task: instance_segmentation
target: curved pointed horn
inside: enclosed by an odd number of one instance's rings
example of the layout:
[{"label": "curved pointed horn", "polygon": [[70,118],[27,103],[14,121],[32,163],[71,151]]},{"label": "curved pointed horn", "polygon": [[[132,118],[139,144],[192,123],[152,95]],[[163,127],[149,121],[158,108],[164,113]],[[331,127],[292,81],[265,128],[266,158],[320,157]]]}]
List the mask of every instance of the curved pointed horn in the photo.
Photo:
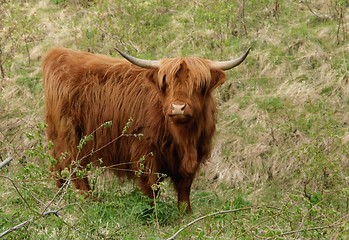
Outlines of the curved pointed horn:
[{"label": "curved pointed horn", "polygon": [[228,70],[233,68],[237,66],[244,61],[247,56],[249,53],[251,49],[251,46],[243,55],[238,58],[232,60],[226,61],[213,61],[211,64],[211,68],[216,68],[224,70]]},{"label": "curved pointed horn", "polygon": [[115,50],[119,52],[122,56],[130,62],[140,67],[147,68],[159,68],[160,64],[160,61],[158,60],[147,60],[134,57],[123,52],[117,48],[115,46]]}]

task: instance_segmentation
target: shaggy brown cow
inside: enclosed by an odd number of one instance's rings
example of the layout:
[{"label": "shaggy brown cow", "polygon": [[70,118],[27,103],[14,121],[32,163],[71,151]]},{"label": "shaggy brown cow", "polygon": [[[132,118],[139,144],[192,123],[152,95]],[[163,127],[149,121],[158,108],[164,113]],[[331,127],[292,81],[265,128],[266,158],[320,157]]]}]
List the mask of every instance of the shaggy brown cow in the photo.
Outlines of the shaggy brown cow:
[{"label": "shaggy brown cow", "polygon": [[[66,168],[76,167],[83,168],[90,163],[109,167],[115,170],[118,176],[136,176],[135,172],[140,173],[137,179],[142,190],[148,197],[154,197],[154,192],[151,187],[160,180],[158,173],[166,174],[173,182],[178,195],[178,205],[185,202],[187,212],[191,211],[189,196],[192,182],[200,164],[205,162],[209,156],[216,123],[216,104],[212,94],[213,90],[224,82],[226,78],[224,71],[233,68],[243,62],[249,51],[240,57],[230,61],[216,62],[204,59],[192,57],[175,58],[152,61],[135,58],[118,50],[127,60],[60,48],[54,48],[46,56],[43,63],[43,73],[48,141],[52,140],[54,144],[51,154],[58,162],[50,168],[59,176],[59,172]],[[82,191],[91,190],[86,176],[82,178],[74,177],[73,184]],[[144,138],[122,137],[116,140],[122,133],[125,126],[132,117],[132,123],[128,129],[128,133],[142,133]],[[81,150],[77,148],[81,138],[92,133],[93,137]],[[112,128],[98,128],[107,121],[112,121]],[[57,186],[62,186],[63,180],[58,177]]]}]

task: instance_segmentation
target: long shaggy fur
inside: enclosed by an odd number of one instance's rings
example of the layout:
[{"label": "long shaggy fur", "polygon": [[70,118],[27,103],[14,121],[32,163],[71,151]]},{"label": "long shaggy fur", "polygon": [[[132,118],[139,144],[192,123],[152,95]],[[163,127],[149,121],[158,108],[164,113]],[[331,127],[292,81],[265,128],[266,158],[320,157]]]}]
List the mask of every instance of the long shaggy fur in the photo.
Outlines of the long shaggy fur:
[{"label": "long shaggy fur", "polygon": [[[206,161],[210,154],[212,138],[215,131],[215,123],[216,105],[211,91],[224,82],[226,77],[223,71],[209,68],[209,60],[197,58],[185,58],[163,59],[159,69],[145,69],[134,65],[125,60],[60,48],[56,48],[49,51],[43,62],[43,76],[48,140],[52,140],[54,144],[51,155],[57,160],[57,164],[51,167],[53,172],[58,173],[65,168],[75,166],[83,167],[90,163],[101,164],[114,170],[118,176],[136,177],[135,172],[142,172],[141,176],[137,178],[141,188],[146,195],[152,198],[153,192],[150,187],[159,180],[157,173],[163,173],[171,178],[178,193],[178,201],[187,203],[187,211],[190,211],[189,193],[192,182],[200,164]],[[171,108],[171,103],[186,102],[192,118],[185,123],[173,121],[168,114]],[[128,137],[123,137],[116,140],[121,134],[130,118],[134,119],[127,132],[137,134],[142,133],[144,138]],[[90,189],[87,178],[77,179],[73,180],[78,189],[85,191]],[[77,147],[81,138],[89,134],[93,134],[93,140],[88,142],[79,152]],[[112,128],[98,128],[107,121],[112,121]],[[61,185],[63,181],[59,178],[56,184]],[[145,156],[145,162],[141,164],[140,159]]]}]

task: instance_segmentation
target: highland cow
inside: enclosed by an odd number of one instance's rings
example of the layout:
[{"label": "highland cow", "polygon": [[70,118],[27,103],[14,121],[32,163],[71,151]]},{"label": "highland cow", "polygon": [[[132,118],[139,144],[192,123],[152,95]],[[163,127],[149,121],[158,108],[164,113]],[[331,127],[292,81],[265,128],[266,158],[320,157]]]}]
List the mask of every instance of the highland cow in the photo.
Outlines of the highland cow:
[{"label": "highland cow", "polygon": [[[191,212],[190,199],[190,191],[192,183],[199,166],[209,158],[216,122],[216,104],[212,92],[227,79],[224,71],[235,67],[244,61],[249,52],[234,60],[218,62],[194,57],[182,57],[157,60],[144,60],[129,55],[118,50],[125,59],[117,59],[106,56],[59,48],[54,48],[48,52],[43,62],[43,76],[47,130],[47,139],[53,142],[52,157],[58,161],[50,167],[56,175],[58,188],[65,182],[60,176],[62,169],[75,167],[81,170],[91,163],[108,167],[120,177],[131,177],[135,178],[144,194],[152,198],[157,195],[151,187],[166,176],[171,179],[178,194],[178,204],[185,203],[187,212]],[[73,174],[73,182],[75,187],[83,192],[89,191],[90,187],[87,176],[78,177]],[[78,148],[81,138],[92,134],[93,140],[88,141],[82,148]],[[130,118],[132,122],[126,129],[127,133],[137,135],[142,134],[142,138],[129,136],[121,137]],[[110,128],[99,127],[109,121],[113,123]]]}]

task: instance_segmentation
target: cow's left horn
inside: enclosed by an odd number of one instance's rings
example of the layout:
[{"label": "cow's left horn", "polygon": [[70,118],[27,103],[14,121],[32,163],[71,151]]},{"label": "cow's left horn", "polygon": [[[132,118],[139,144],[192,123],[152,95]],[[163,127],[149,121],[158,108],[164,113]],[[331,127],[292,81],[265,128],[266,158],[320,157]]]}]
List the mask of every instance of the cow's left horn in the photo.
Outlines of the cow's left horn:
[{"label": "cow's left horn", "polygon": [[160,61],[158,60],[150,60],[140,59],[132,56],[123,52],[117,48],[115,46],[115,50],[119,52],[122,56],[130,62],[140,67],[147,68],[159,68],[160,64]]},{"label": "cow's left horn", "polygon": [[216,61],[211,63],[211,68],[221,69],[224,70],[228,70],[237,66],[244,61],[247,56],[249,53],[251,48],[248,48],[248,49],[243,55],[238,58],[232,60],[226,61]]}]

